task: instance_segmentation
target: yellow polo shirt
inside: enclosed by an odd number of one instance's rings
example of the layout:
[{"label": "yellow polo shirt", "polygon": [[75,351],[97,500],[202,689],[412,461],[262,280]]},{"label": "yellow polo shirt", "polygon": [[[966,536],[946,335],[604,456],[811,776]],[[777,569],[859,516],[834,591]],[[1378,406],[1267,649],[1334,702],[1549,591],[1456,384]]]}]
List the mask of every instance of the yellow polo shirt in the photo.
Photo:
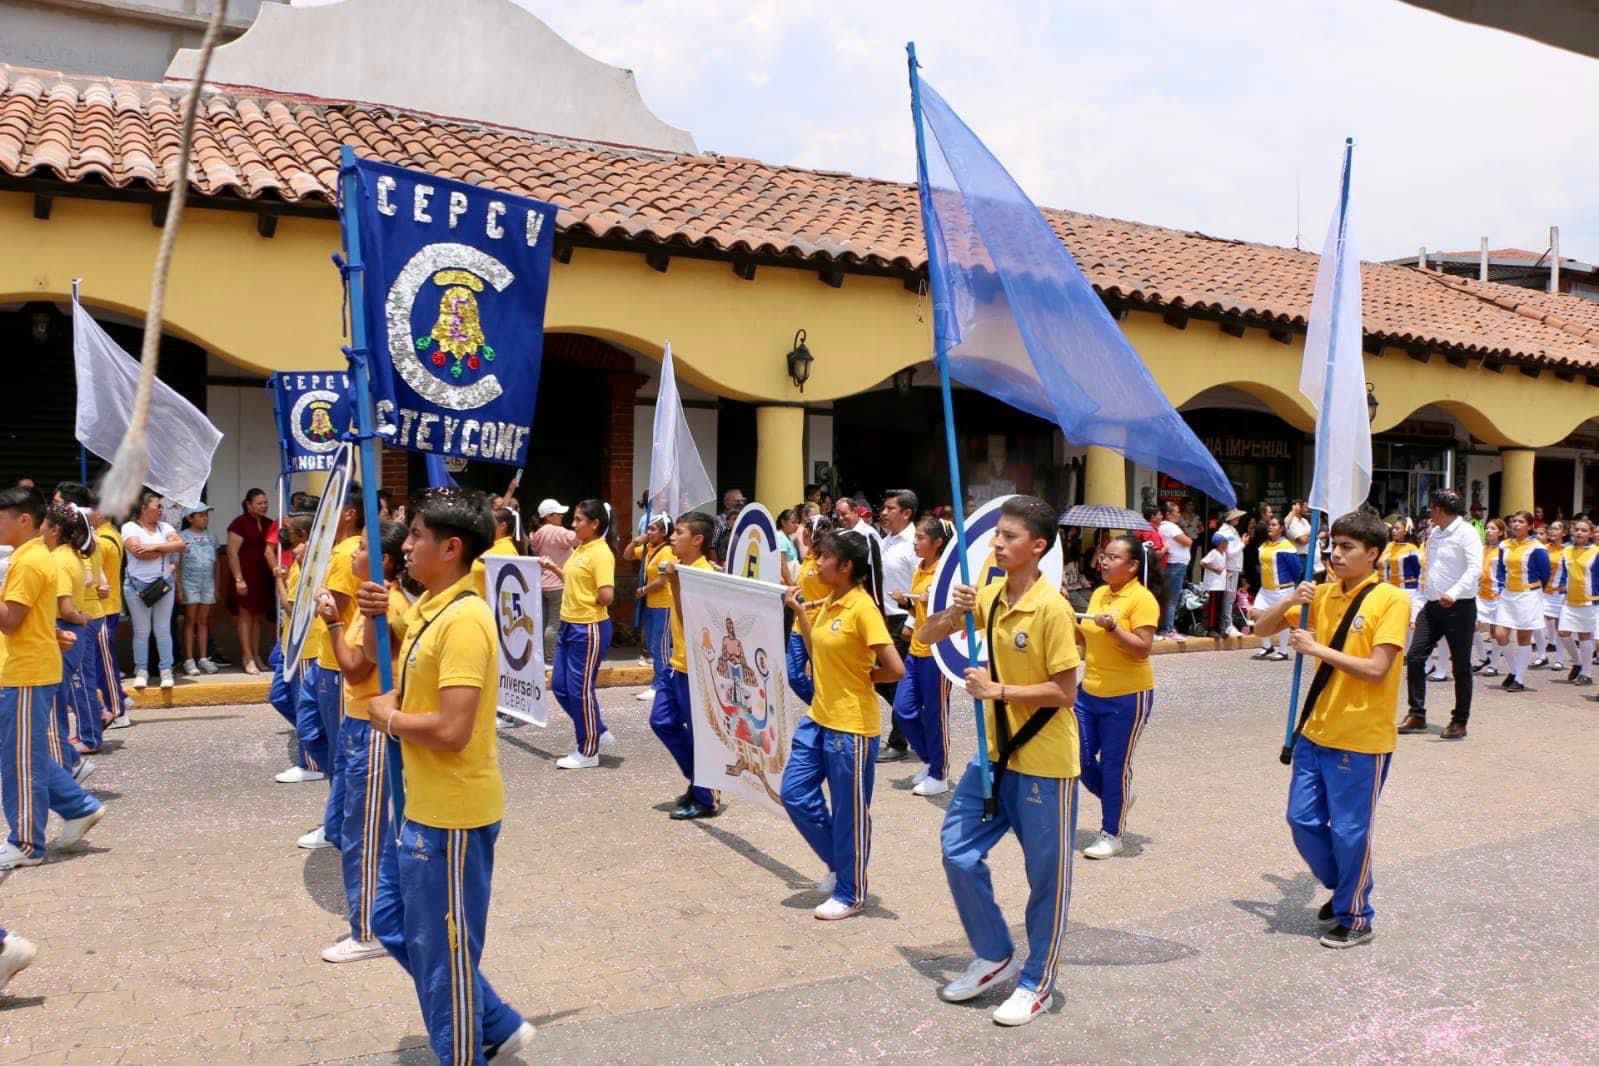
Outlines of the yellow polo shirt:
[{"label": "yellow polo shirt", "polygon": [[63,674],[62,653],[56,637],[57,605],[59,574],[57,565],[41,539],[36,536],[13,551],[0,596],[0,600],[29,608],[21,626],[14,632],[3,637],[4,667],[0,674],[0,685],[7,687],[34,687],[60,684]]},{"label": "yellow polo shirt", "polygon": [[86,607],[82,608],[84,614],[92,621],[102,618],[106,613],[107,600],[102,600],[98,593],[98,587],[101,582],[103,574],[101,556],[104,546],[98,537],[94,537],[94,549],[90,556],[83,559],[86,591]]},{"label": "yellow polo shirt", "polygon": [[[1375,583],[1351,626],[1343,651],[1355,657],[1368,658],[1379,645],[1391,645],[1401,650],[1384,676],[1374,683],[1335,669],[1302,734],[1320,746],[1368,754],[1392,753],[1395,749],[1397,733],[1395,716],[1410,621],[1410,599],[1403,589],[1381,581],[1375,572],[1347,593],[1339,580],[1317,586],[1311,608],[1315,639],[1324,645],[1330,642],[1358,588]],[[1288,611],[1288,624],[1297,625],[1300,608]]]},{"label": "yellow polo shirt", "polygon": [[[375,666],[365,678],[355,682],[347,681],[344,688],[345,712],[350,717],[362,720],[370,720],[369,705],[371,698],[380,692],[380,672]],[[389,591],[389,603],[387,618],[390,629],[391,654],[397,653],[402,644],[406,628],[406,620],[411,604],[401,589],[391,587]],[[357,609],[354,620],[342,631],[347,646],[360,652],[364,643],[367,617]]]},{"label": "yellow polo shirt", "polygon": [[[977,595],[976,622],[979,633],[985,633],[990,610],[995,612],[992,655],[1001,683],[1020,686],[1045,683],[1057,674],[1077,668],[1081,663],[1076,644],[1076,624],[1072,608],[1048,580],[1038,579],[1013,606],[1004,602],[1004,577],[987,584]],[[1080,775],[1079,745],[1076,718],[1070,707],[1058,710],[1040,732],[1013,755],[1007,769],[1039,777],[1070,778]],[[1012,737],[1017,734],[1036,708],[1007,701],[1007,719]],[[990,760],[998,760],[998,742],[993,701],[984,701]]]},{"label": "yellow polo shirt", "polygon": [[[796,581],[800,600],[806,604],[813,605],[812,613],[813,619],[815,612],[814,607],[826,599],[830,593],[829,587],[819,578],[819,561],[812,555],[801,564]],[[793,631],[798,633],[798,620],[793,625]]]},{"label": "yellow polo shirt", "polygon": [[[487,600],[486,571],[486,564],[481,556],[472,563],[471,574],[476,592]],[[484,551],[483,555],[492,555],[515,556],[520,554],[513,540],[508,537],[502,537],[495,540],[491,546]]]},{"label": "yellow polo shirt", "polygon": [[[680,673],[687,673],[686,652],[687,648],[680,606],[673,600],[670,605],[671,649],[669,664],[671,669]],[[678,566],[704,570],[712,570],[716,568],[702,555],[692,562],[686,564],[679,562]],[[670,597],[670,584],[667,591]]]},{"label": "yellow polo shirt", "polygon": [[615,558],[608,544],[601,538],[597,537],[578,546],[563,567],[562,573],[564,585],[559,620],[579,624],[599,623],[609,619],[609,610],[597,602],[598,589],[615,586]]},{"label": "yellow polo shirt", "polygon": [[870,596],[859,586],[853,586],[841,596],[828,599],[816,614],[810,640],[815,690],[809,714],[821,727],[869,737],[881,734],[881,715],[870,673],[876,664],[874,647],[893,644],[882,615]]},{"label": "yellow polo shirt", "polygon": [[[358,612],[354,599],[362,576],[355,574],[353,561],[355,553],[360,549],[360,535],[348,536],[336,544],[330,556],[327,573],[322,586],[328,590],[348,597],[347,607],[341,614],[340,619],[347,629]],[[320,667],[335,671],[339,669],[335,651],[327,639],[328,631],[325,623],[318,616],[312,627],[320,630],[317,661]]]},{"label": "yellow polo shirt", "polygon": [[117,528],[109,520],[102,520],[96,528],[96,538],[99,544],[98,556],[100,567],[111,590],[110,596],[104,602],[104,615],[111,617],[119,616],[123,608],[123,591],[122,582],[124,546]]},{"label": "yellow polo shirt", "polygon": [[63,544],[51,550],[52,560],[57,570],[58,580],[56,593],[58,597],[65,596],[72,600],[74,609],[81,613],[86,611],[87,606],[83,564],[85,560],[78,552],[69,545]]},{"label": "yellow polo shirt", "polygon": [[[1135,658],[1112,633],[1102,628],[1091,618],[1080,623],[1085,645],[1082,691],[1094,696],[1110,698],[1148,690],[1154,687],[1153,669],[1148,657]],[[1158,625],[1162,609],[1153,594],[1139,581],[1131,580],[1115,593],[1106,584],[1094,589],[1086,614],[1093,616],[1109,613],[1115,620],[1117,627],[1129,631]]]},{"label": "yellow polo shirt", "polygon": [[430,714],[438,710],[440,689],[455,687],[477,688],[478,696],[474,727],[466,748],[459,752],[446,752],[402,740],[406,806],[405,817],[420,824],[443,829],[472,829],[492,824],[503,819],[504,791],[498,763],[495,721],[498,678],[498,657],[494,620],[488,603],[474,594],[456,600],[460,592],[475,589],[470,573],[437,595],[428,594],[411,607],[400,664],[401,712]]},{"label": "yellow polo shirt", "polygon": [[926,658],[932,654],[931,647],[916,639],[914,635],[926,621],[928,610],[926,599],[931,590],[936,567],[933,563],[924,563],[917,568],[913,575],[910,592],[915,599],[912,609],[912,628],[913,636],[909,643],[909,655]]},{"label": "yellow polo shirt", "polygon": [[[325,644],[327,636],[326,625],[313,615],[300,656],[300,662],[318,661]],[[285,586],[288,593],[284,606],[285,636],[292,618],[301,572],[299,560],[297,558],[292,564],[285,578]]]},{"label": "yellow polo shirt", "polygon": [[[676,557],[669,545],[662,544],[650,552],[644,567],[644,580],[646,584],[664,575],[666,564],[676,561]],[[653,609],[669,609],[673,606],[670,582],[664,582],[660,587],[646,594],[645,607]],[[642,547],[634,548],[634,558],[638,558]]]}]

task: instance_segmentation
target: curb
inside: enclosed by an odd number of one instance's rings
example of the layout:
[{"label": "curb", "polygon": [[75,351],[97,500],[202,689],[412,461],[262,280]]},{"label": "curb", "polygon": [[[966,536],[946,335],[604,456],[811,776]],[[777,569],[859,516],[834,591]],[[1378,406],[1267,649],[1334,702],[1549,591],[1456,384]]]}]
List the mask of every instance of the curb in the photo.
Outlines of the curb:
[{"label": "curb", "polygon": [[[266,703],[268,699],[271,681],[267,675],[200,683],[179,681],[173,689],[165,690],[153,685],[139,692],[125,685],[134,707],[148,709],[216,706]],[[638,686],[649,683],[653,672],[649,666],[619,665],[601,665],[598,680],[599,688]]]}]

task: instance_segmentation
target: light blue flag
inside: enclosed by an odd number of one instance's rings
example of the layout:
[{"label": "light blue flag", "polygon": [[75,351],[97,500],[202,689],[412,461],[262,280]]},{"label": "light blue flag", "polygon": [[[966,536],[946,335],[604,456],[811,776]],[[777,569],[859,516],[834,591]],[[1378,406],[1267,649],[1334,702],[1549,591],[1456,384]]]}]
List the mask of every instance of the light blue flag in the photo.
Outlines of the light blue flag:
[{"label": "light blue flag", "polygon": [[1102,446],[1178,479],[1230,507],[1236,502],[1234,489],[1215,460],[1170,404],[1052,227],[998,161],[927,82],[919,82],[926,159],[921,191],[929,254],[937,349],[947,351],[950,375],[962,383],[1054,424],[1075,444]]}]

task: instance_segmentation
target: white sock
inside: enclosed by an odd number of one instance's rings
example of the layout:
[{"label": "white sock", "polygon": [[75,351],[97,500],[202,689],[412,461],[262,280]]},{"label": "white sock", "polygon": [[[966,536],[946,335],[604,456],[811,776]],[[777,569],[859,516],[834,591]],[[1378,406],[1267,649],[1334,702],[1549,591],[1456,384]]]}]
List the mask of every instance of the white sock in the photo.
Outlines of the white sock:
[{"label": "white sock", "polygon": [[1546,617],[1542,650],[1546,656],[1549,644],[1558,647],[1558,620]]},{"label": "white sock", "polygon": [[1488,643],[1485,632],[1478,630],[1473,633],[1472,657],[1475,662],[1479,662],[1487,657]]},{"label": "white sock", "polygon": [[1561,649],[1562,656],[1561,660],[1564,665],[1578,665],[1575,646],[1571,634],[1558,635],[1558,645]]},{"label": "white sock", "polygon": [[1591,678],[1594,646],[1594,639],[1590,636],[1578,637],[1576,644],[1577,648],[1577,658],[1575,664],[1581,668],[1579,676]]},{"label": "white sock", "polygon": [[1278,646],[1278,650],[1284,654],[1288,653],[1290,630],[1284,629],[1279,634],[1277,640]]},{"label": "white sock", "polygon": [[1263,638],[1261,643],[1262,651],[1268,651],[1272,650],[1273,642],[1271,638]]},{"label": "white sock", "polygon": [[1533,644],[1512,644],[1514,658],[1513,663],[1513,677],[1524,685],[1527,671],[1533,657]]}]

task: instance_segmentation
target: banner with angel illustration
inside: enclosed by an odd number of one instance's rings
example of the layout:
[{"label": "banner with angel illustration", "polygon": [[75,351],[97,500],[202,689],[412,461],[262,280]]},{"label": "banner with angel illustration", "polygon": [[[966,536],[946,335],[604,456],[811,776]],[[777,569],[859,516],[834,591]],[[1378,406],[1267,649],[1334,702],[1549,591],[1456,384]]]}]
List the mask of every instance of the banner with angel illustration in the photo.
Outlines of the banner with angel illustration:
[{"label": "banner with angel illustration", "polygon": [[725,800],[742,799],[782,816],[780,789],[794,725],[805,709],[789,692],[786,675],[784,615],[781,586],[713,571],[683,567],[677,571],[682,595],[684,633],[691,696],[695,785],[721,791]]}]

